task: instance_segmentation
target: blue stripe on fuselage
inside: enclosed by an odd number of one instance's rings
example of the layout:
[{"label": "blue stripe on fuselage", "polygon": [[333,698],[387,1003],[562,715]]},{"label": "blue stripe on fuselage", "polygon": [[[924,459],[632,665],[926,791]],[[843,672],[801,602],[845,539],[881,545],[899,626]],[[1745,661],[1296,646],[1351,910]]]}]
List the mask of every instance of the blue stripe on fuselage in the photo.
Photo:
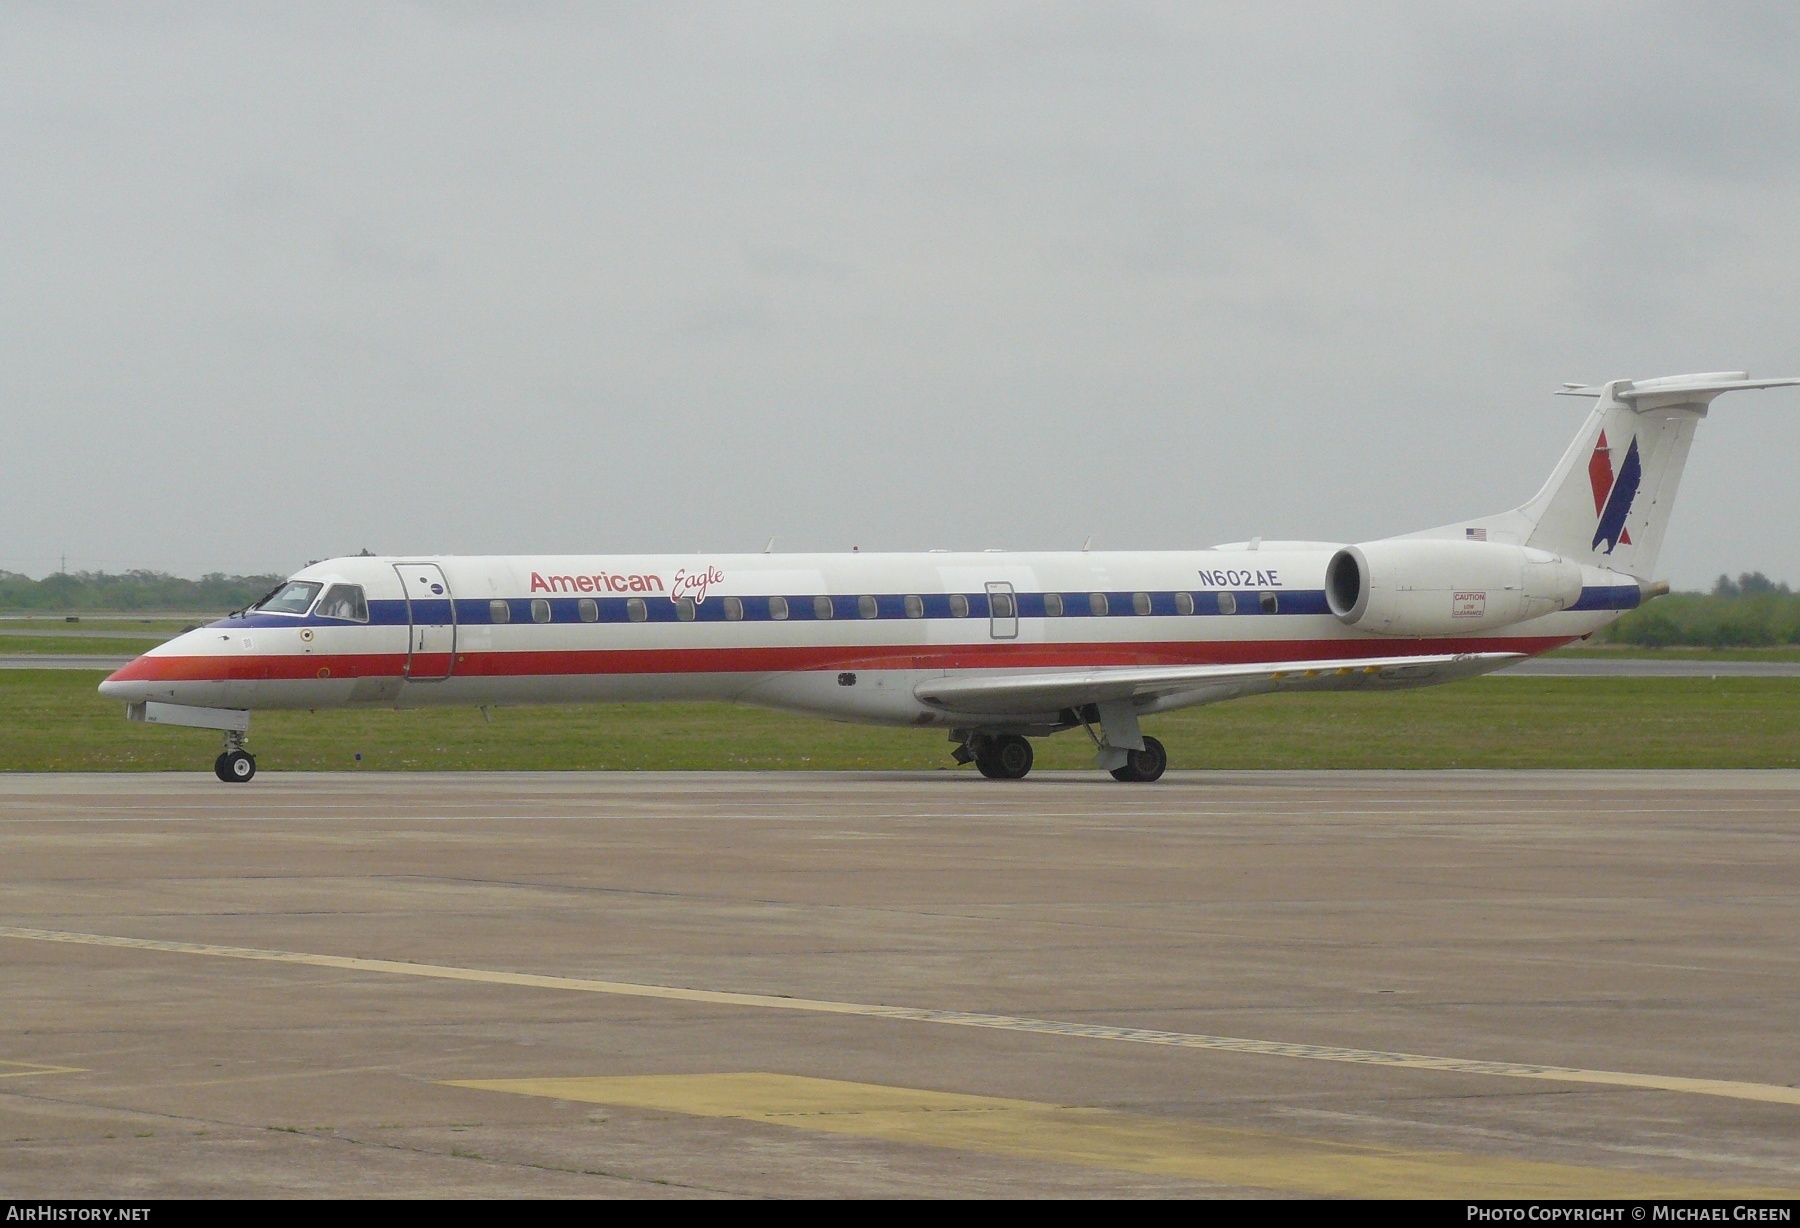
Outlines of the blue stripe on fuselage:
[{"label": "blue stripe on fuselage", "polygon": [[1606,611],[1619,611],[1635,609],[1641,604],[1641,591],[1638,585],[1593,586],[1584,587],[1579,601],[1566,608],[1573,612]]},{"label": "blue stripe on fuselage", "polygon": [[[546,602],[552,624],[654,622],[680,622],[680,605],[663,595],[642,597],[568,597],[454,600],[454,619],[458,625],[504,625],[493,617],[494,605],[505,605],[508,624],[532,624],[534,601]],[[1236,610],[1230,615],[1220,614],[1219,590],[1168,590],[1148,593],[1151,616],[1268,616],[1261,602],[1266,591],[1276,594],[1276,615],[1319,615],[1330,613],[1324,590],[1232,590]],[[406,600],[369,600],[369,622],[362,625],[315,615],[295,616],[252,611],[209,624],[226,630],[363,625],[407,626],[413,621]],[[1140,618],[1133,601],[1142,590],[1106,591],[1105,614],[1094,614],[1091,591],[1060,592],[1065,618]],[[858,595],[830,595],[831,621],[908,620],[905,594],[875,594],[876,618],[861,618]],[[989,619],[991,611],[987,592],[959,594],[967,603],[961,614],[955,608],[952,594],[919,594],[923,619]],[[773,622],[767,596],[741,597],[741,619],[728,619],[724,597],[716,593],[694,606],[694,622]],[[789,621],[823,621],[815,610],[816,594],[786,595]],[[444,599],[413,602],[421,623],[447,623],[450,619],[450,603]],[[1047,618],[1046,592],[1015,594],[1020,617]],[[1177,603],[1182,591],[1194,600],[1193,614],[1183,615]],[[630,618],[631,602],[642,601],[644,609],[641,621]],[[581,606],[591,601],[596,618],[582,619]]]}]

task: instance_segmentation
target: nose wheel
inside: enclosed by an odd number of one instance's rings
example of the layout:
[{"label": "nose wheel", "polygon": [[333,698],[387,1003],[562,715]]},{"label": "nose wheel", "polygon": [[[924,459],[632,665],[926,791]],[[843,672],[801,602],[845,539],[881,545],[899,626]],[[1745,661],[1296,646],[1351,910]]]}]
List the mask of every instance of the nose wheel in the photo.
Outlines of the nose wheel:
[{"label": "nose wheel", "polygon": [[222,782],[239,783],[251,781],[256,772],[255,758],[243,748],[243,734],[227,730],[225,751],[215,760],[215,773]]}]

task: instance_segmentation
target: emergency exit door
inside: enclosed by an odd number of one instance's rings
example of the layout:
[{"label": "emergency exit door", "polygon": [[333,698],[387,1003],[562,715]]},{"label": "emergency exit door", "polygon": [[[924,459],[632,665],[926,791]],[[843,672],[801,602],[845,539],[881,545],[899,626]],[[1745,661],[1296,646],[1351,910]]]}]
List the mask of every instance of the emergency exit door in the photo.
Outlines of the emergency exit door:
[{"label": "emergency exit door", "polygon": [[990,636],[994,639],[1017,639],[1019,632],[1019,624],[1016,593],[1009,582],[988,582],[985,586],[988,599],[990,620]]},{"label": "emergency exit door", "polygon": [[434,681],[449,678],[455,666],[456,628],[454,605],[448,582],[441,569],[435,564],[395,564],[405,592],[410,626],[405,678],[415,681]]}]

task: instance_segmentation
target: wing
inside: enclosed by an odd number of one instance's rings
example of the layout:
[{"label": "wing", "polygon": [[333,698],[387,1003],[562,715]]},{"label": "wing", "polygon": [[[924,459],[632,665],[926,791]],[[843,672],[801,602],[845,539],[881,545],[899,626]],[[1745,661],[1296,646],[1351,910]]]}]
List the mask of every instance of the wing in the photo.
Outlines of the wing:
[{"label": "wing", "polygon": [[989,715],[1041,713],[1129,699],[1140,709],[1165,709],[1271,692],[1398,688],[1435,684],[1485,673],[1524,658],[1519,653],[1482,653],[1225,665],[1158,667],[1125,667],[1033,674],[997,674],[930,679],[915,685],[914,694],[921,702],[948,712]]}]

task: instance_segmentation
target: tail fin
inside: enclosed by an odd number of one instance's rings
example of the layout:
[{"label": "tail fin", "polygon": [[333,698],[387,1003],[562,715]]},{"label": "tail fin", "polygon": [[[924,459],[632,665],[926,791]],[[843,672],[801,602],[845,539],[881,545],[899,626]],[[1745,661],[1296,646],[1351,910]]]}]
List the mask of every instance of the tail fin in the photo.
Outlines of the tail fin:
[{"label": "tail fin", "polygon": [[1464,531],[1470,537],[1493,535],[1552,552],[1570,560],[1648,578],[1654,569],[1696,426],[1715,397],[1728,391],[1800,384],[1800,379],[1751,380],[1741,371],[1667,377],[1642,381],[1616,380],[1597,387],[1567,387],[1560,395],[1596,396],[1597,405],[1545,485],[1531,501],[1509,513],[1468,524]]}]

